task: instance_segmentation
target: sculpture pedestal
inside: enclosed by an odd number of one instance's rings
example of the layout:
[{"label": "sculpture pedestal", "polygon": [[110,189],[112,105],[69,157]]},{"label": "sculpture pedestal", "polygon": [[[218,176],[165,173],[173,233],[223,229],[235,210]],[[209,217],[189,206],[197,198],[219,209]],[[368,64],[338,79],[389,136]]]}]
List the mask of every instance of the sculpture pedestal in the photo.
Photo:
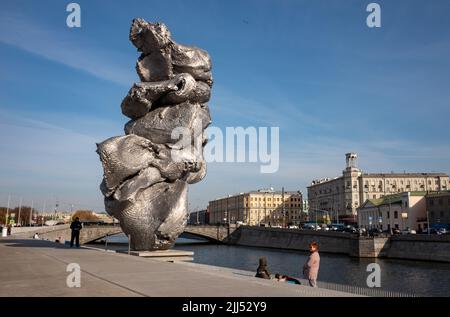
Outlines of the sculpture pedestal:
[{"label": "sculpture pedestal", "polygon": [[[156,250],[154,251],[130,251],[130,255],[142,257],[149,258],[156,260],[168,262],[187,261],[193,261],[194,251],[176,250]],[[128,254],[128,251],[120,251],[120,253],[124,253]]]}]

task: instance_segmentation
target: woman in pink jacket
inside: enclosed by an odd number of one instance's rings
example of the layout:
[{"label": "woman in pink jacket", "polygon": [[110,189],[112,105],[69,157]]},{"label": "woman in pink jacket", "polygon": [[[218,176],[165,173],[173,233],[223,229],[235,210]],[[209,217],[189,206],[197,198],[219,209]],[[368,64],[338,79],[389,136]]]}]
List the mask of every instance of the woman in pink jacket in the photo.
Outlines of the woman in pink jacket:
[{"label": "woman in pink jacket", "polygon": [[303,267],[303,272],[304,278],[309,280],[309,283],[311,287],[317,287],[317,279],[319,268],[320,262],[320,258],[318,250],[318,244],[317,242],[313,242],[309,244],[310,255],[308,259],[308,260]]}]

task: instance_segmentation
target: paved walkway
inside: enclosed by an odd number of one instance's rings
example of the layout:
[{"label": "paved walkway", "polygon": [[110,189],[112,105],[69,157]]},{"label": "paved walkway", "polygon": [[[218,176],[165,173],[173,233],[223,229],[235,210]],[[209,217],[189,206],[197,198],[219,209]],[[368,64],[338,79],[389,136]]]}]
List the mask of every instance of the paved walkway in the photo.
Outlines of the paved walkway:
[{"label": "paved walkway", "polygon": [[[191,263],[172,263],[87,248],[71,249],[62,244],[39,240],[4,238],[0,240],[0,296],[140,296],[163,297],[208,297],[212,296],[227,297],[332,296],[355,296],[351,294],[322,289],[314,289],[307,286],[282,283],[254,278],[248,272]],[[70,272],[66,272],[68,263],[78,263],[81,268],[81,288],[68,288],[65,281]]]}]

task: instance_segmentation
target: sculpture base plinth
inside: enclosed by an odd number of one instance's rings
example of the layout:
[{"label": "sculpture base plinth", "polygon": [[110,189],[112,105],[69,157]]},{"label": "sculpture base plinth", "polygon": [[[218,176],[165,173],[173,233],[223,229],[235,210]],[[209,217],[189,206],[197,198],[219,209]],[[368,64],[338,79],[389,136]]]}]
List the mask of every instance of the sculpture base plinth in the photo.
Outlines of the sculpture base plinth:
[{"label": "sculpture base plinth", "polygon": [[[154,260],[158,260],[167,262],[188,261],[193,261],[194,252],[192,251],[178,250],[174,250],[166,250],[144,251],[130,251],[130,255],[154,259]],[[128,253],[128,251],[120,251],[120,253]]]}]

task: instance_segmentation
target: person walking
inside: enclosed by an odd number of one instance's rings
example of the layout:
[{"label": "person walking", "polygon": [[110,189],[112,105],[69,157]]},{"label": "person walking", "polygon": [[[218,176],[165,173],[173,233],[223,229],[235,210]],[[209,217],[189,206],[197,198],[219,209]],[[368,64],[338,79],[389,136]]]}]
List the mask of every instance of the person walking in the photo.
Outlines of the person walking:
[{"label": "person walking", "polygon": [[74,240],[76,240],[76,245],[79,249],[80,245],[79,244],[79,238],[80,230],[82,229],[82,225],[80,221],[79,222],[79,217],[77,217],[76,216],[75,221],[72,222],[70,226],[71,232],[71,238],[70,247],[73,247]]},{"label": "person walking", "polygon": [[319,247],[317,242],[313,242],[309,244],[310,255],[303,267],[303,274],[305,279],[308,279],[309,283],[311,287],[317,287],[317,280],[320,263],[320,258],[318,250]]},{"label": "person walking", "polygon": [[267,259],[264,257],[263,257],[259,259],[259,265],[257,269],[257,273],[256,273],[255,277],[260,278],[267,279],[271,279],[270,274],[270,273],[268,270],[267,263]]}]

